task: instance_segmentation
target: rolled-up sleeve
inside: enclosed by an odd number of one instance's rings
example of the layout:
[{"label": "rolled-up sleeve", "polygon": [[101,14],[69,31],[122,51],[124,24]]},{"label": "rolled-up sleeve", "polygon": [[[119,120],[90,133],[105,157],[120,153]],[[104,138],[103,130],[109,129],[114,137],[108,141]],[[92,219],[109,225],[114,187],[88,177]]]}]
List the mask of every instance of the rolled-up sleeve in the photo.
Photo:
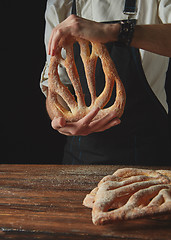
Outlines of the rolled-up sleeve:
[{"label": "rolled-up sleeve", "polygon": [[171,0],[160,0],[159,3],[159,16],[161,20],[161,22],[165,24],[167,23],[171,23]]},{"label": "rolled-up sleeve", "polygon": [[[66,18],[69,16],[72,2],[71,0],[48,0],[47,3],[45,14],[45,34],[44,38],[46,51],[46,61],[45,65],[41,74],[40,85],[40,87],[45,96],[47,96],[48,84],[48,73],[50,60],[50,56],[47,54],[48,44],[52,30],[55,27]],[[65,68],[63,68],[60,64],[58,67],[58,71],[60,79],[64,84],[70,84],[70,81],[67,75]],[[65,52],[66,51],[62,50],[62,56],[65,57]]]}]

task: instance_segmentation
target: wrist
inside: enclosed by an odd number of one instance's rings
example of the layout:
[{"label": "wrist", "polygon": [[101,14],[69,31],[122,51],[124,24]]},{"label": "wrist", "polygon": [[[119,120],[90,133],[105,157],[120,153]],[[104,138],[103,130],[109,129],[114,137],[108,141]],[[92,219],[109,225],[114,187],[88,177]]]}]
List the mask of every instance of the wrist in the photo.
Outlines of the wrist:
[{"label": "wrist", "polygon": [[118,36],[120,29],[120,25],[119,23],[109,24],[103,23],[102,27],[103,26],[104,37],[105,35],[104,41],[102,41],[103,43],[110,42],[114,42],[118,40]]},{"label": "wrist", "polygon": [[121,44],[126,46],[130,46],[133,36],[136,23],[136,20],[134,19],[132,20],[124,20],[120,21],[120,30],[118,35],[118,39],[117,42]]},{"label": "wrist", "polygon": [[109,32],[110,30],[111,36],[111,41],[116,42],[114,41],[118,41],[119,31],[120,33],[120,26],[121,28],[120,23],[113,23],[115,24],[111,24],[110,27]]}]

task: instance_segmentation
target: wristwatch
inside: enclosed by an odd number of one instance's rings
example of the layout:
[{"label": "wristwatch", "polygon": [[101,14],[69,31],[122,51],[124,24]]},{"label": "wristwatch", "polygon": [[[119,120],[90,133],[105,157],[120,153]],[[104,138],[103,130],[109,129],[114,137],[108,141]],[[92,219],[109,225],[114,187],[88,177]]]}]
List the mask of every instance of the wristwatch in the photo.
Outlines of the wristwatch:
[{"label": "wristwatch", "polygon": [[118,40],[117,42],[123,45],[129,46],[132,40],[135,27],[136,23],[136,19],[132,19],[130,20],[122,20],[119,22],[121,27],[120,26],[120,31],[118,36]]}]

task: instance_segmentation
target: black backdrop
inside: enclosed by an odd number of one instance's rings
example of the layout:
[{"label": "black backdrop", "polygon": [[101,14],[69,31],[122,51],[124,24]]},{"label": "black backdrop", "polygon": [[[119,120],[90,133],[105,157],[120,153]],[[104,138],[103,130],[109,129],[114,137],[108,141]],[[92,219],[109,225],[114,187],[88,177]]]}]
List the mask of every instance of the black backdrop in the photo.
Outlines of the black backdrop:
[{"label": "black backdrop", "polygon": [[[1,137],[6,146],[1,150],[5,150],[5,154],[1,155],[1,163],[45,163],[47,164],[60,163],[62,158],[64,145],[65,141],[65,137],[59,134],[51,128],[50,121],[45,109],[45,98],[41,92],[39,86],[40,75],[45,62],[44,35],[44,30],[45,24],[44,19],[44,15],[46,4],[46,0],[32,0],[28,1],[4,1],[1,17],[2,19],[1,34],[3,42],[0,47],[3,54],[4,64],[1,76],[1,94],[3,98],[1,106],[5,107],[5,111],[1,114],[3,122],[2,125]],[[171,68],[169,71],[167,85],[168,100],[171,106],[171,78]]]},{"label": "black backdrop", "polygon": [[[7,143],[7,159],[1,158],[1,162],[5,163],[60,163],[62,158],[65,137],[59,134],[51,128],[50,121],[45,108],[45,98],[40,89],[39,86],[40,75],[44,65],[45,61],[44,36],[44,30],[45,24],[44,19],[44,15],[46,4],[46,0],[34,0],[30,1],[6,1],[3,11],[5,25],[3,37],[5,37],[5,47],[1,47],[5,55],[5,81],[7,82],[9,91],[10,101],[6,102],[7,115],[4,119],[7,127],[3,133],[3,137]],[[8,16],[11,21],[5,21]]]}]

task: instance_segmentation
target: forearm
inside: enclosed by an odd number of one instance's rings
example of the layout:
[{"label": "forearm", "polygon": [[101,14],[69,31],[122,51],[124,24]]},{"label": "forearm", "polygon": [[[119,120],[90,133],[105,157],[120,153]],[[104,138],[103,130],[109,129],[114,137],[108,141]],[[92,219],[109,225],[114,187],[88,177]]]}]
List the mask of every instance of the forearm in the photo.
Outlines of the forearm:
[{"label": "forearm", "polygon": [[131,46],[142,49],[158,54],[165,56],[171,57],[171,24],[158,24],[154,25],[136,25],[133,37],[131,44]]},{"label": "forearm", "polygon": [[[112,24],[106,24],[88,20],[74,15],[70,15],[66,20],[56,26],[53,30],[51,34],[48,46],[48,54],[55,55],[56,47],[69,39],[69,37],[78,37],[92,41],[97,41],[103,43],[114,41],[117,41],[120,29],[120,23]],[[171,24],[154,24],[152,25],[136,25],[132,41],[131,46],[149,51],[158,54],[166,56],[171,57]]]},{"label": "forearm", "polygon": [[[146,50],[160,55],[171,57],[171,24],[155,24],[149,25],[151,24],[147,25],[136,25],[135,28],[131,44],[133,47]],[[102,26],[104,29],[104,35],[102,36],[106,36],[106,42],[111,41],[118,41],[118,39],[120,28],[120,24],[116,23],[118,24],[105,24]],[[102,38],[101,42],[105,42]]]}]

